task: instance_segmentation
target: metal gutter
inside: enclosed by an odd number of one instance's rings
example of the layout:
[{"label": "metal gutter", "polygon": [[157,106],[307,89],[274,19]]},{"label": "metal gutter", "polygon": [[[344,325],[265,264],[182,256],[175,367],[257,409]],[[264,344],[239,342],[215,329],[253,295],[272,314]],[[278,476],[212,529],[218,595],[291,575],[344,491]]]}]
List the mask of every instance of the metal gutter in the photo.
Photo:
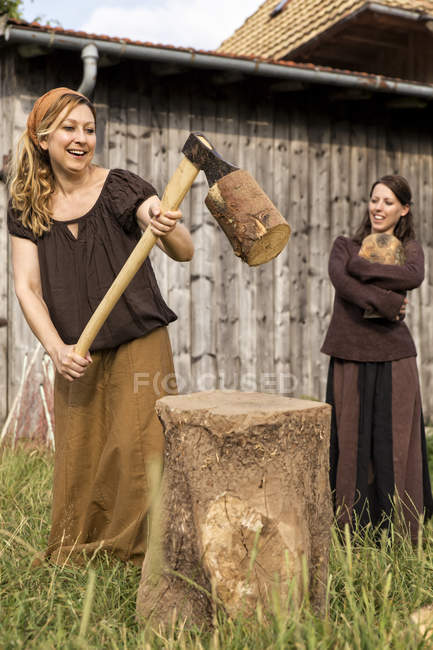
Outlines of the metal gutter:
[{"label": "metal gutter", "polygon": [[385,15],[397,17],[405,19],[423,22],[433,19],[433,16],[426,13],[414,10],[408,10],[396,8],[384,5],[375,2],[371,2],[362,10],[370,10],[376,13],[380,13]]},{"label": "metal gutter", "polygon": [[429,100],[433,99],[433,85],[409,82],[376,75],[337,71],[322,69],[318,66],[289,63],[272,63],[263,60],[219,55],[144,45],[137,45],[121,41],[115,42],[97,38],[93,39],[56,33],[55,31],[47,32],[30,28],[9,25],[5,28],[4,37],[8,43],[32,43],[50,49],[82,50],[84,46],[93,43],[100,53],[111,57],[142,60],[206,69],[222,70],[254,75],[314,83],[364,89],[372,91],[393,93],[419,97]]}]

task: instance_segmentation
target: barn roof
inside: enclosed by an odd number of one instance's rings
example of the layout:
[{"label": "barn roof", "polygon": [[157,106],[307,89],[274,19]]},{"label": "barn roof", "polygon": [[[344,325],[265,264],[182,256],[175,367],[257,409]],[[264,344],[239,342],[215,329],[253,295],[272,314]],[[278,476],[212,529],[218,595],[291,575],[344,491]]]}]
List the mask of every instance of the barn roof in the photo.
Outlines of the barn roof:
[{"label": "barn roof", "polygon": [[235,32],[220,45],[217,51],[226,53],[242,55],[253,55],[275,59],[283,58],[337,24],[364,9],[372,9],[376,6],[399,10],[402,16],[406,12],[420,18],[433,18],[433,0],[380,0],[376,2],[368,2],[361,0],[266,0]]},{"label": "barn roof", "polygon": [[325,66],[289,61],[270,60],[259,56],[232,54],[228,55],[220,51],[209,51],[137,41],[82,32],[10,19],[6,20],[0,17],[0,45],[30,45],[39,54],[47,53],[53,49],[80,50],[88,43],[94,43],[100,54],[114,57],[116,61],[123,59],[137,59],[177,65],[181,68],[194,67],[244,75],[253,75],[299,81],[308,84],[325,84],[346,87],[357,87],[365,90],[395,93],[422,97],[428,100],[433,99],[433,84],[418,83],[381,75],[337,69]]}]

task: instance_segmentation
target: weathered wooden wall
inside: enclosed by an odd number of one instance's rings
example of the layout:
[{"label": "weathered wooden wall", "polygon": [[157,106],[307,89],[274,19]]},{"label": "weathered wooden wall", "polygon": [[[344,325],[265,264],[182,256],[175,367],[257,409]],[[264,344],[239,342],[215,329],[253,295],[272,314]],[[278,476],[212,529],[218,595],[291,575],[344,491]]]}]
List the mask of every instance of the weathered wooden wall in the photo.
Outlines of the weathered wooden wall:
[{"label": "weathered wooden wall", "polygon": [[[223,86],[203,73],[191,72],[167,79],[142,66],[130,63],[100,70],[95,99],[98,115],[98,162],[108,167],[126,167],[151,181],[161,193],[180,158],[180,150],[190,130],[203,130],[226,158],[251,172],[285,215],[294,232],[288,246],[276,260],[259,268],[249,268],[236,258],[205,207],[206,179],[200,174],[182,207],[197,250],[191,263],[177,264],[156,251],[151,255],[163,294],[180,319],[169,327],[181,391],[221,388],[268,391],[324,398],[328,359],[319,351],[331,316],[333,292],[327,275],[327,257],[334,237],[352,232],[364,213],[370,183],[384,173],[403,173],[413,186],[418,229],[426,251],[426,281],[410,298],[408,321],[418,346],[425,412],[433,417],[432,373],[433,307],[431,297],[433,282],[433,193],[433,139],[430,114],[388,113],[378,94],[368,104],[328,103],[326,88],[317,86],[303,93],[271,93],[265,79]],[[36,72],[34,62],[14,58],[2,63],[0,155],[6,153],[22,127],[32,99],[54,85],[78,86],[80,73],[77,57],[60,55],[50,66],[39,56]],[[0,330],[0,382],[8,386],[7,400],[10,405],[18,386],[25,351],[34,346],[34,338],[24,322],[12,290],[11,269],[7,259],[4,227],[0,235],[1,256],[0,317],[8,310],[7,347],[5,330]],[[5,190],[1,192],[0,218],[4,221]],[[5,397],[0,395],[1,416],[5,417]]]}]

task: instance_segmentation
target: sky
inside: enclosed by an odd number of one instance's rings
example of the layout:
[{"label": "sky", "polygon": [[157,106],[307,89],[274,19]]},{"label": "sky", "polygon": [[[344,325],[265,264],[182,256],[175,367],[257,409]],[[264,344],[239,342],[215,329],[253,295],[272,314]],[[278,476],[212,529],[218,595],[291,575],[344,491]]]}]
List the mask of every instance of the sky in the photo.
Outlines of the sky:
[{"label": "sky", "polygon": [[72,0],[24,0],[21,9],[25,20],[31,21],[37,18],[43,24],[49,23],[67,29],[162,44],[213,50],[226,38],[230,35],[262,4],[263,0]]}]

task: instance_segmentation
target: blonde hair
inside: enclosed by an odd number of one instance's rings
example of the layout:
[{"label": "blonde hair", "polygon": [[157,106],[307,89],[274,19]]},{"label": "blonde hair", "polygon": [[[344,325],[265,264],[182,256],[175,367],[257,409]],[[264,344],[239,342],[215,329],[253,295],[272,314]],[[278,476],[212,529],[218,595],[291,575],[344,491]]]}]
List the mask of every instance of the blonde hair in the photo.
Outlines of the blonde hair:
[{"label": "blonde hair", "polygon": [[[40,237],[51,229],[52,219],[51,196],[55,189],[55,180],[52,170],[48,153],[33,143],[27,129],[19,139],[10,170],[9,179],[9,184],[12,207],[19,213],[19,218],[23,225],[31,230],[36,237]],[[38,140],[52,133],[77,105],[82,103],[88,106],[96,120],[94,108],[90,101],[85,98],[72,93],[65,93],[47,111],[37,128],[37,134]],[[69,109],[64,116],[63,113],[67,107]]]}]

